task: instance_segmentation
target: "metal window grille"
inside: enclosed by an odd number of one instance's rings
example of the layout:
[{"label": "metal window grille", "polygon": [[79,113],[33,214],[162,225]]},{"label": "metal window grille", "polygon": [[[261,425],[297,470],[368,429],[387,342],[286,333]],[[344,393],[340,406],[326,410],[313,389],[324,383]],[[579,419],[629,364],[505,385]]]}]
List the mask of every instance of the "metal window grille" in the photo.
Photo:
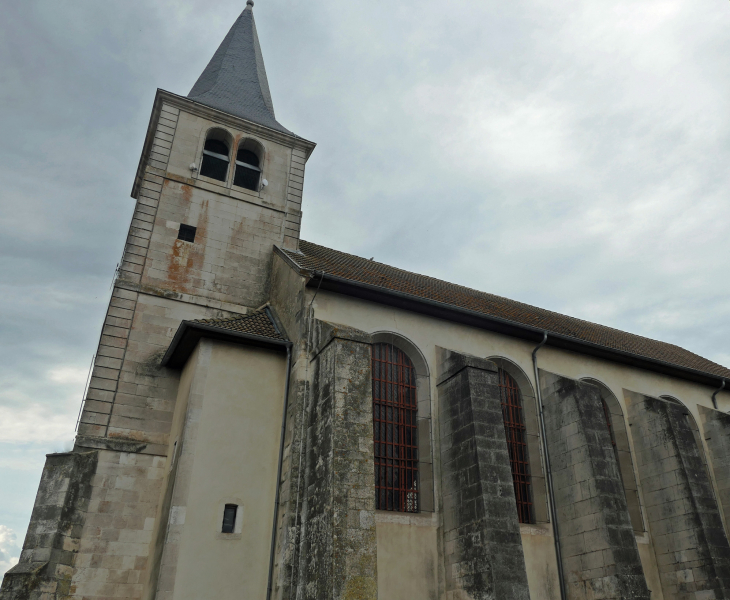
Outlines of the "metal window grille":
[{"label": "metal window grille", "polygon": [[237,512],[238,506],[234,504],[226,504],[224,508],[224,512],[222,526],[222,533],[234,533]]},{"label": "metal window grille", "polygon": [[401,350],[390,344],[380,343],[372,346],[372,372],[376,505],[376,509],[403,512],[419,512],[416,376],[413,364]]},{"label": "metal window grille", "polygon": [[519,521],[521,523],[530,523],[534,522],[530,483],[531,485],[524,415],[522,407],[520,390],[515,380],[505,370],[499,369],[499,385],[504,424],[511,467]]}]

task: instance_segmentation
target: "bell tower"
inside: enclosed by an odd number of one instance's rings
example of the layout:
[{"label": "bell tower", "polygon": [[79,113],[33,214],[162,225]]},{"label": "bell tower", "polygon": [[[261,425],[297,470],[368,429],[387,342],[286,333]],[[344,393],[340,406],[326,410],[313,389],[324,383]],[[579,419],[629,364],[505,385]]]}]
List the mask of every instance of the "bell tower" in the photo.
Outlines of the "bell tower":
[{"label": "bell tower", "polygon": [[163,90],[157,92],[132,193],[137,202],[102,335],[84,409],[79,423],[77,444],[105,445],[108,439],[146,444],[147,449],[162,452],[167,443],[167,432],[176,375],[159,368],[160,360],[182,320],[242,315],[267,303],[269,277],[274,245],[296,250],[299,238],[304,169],[315,144],[288,131],[276,120],[253,13],[253,0],[249,1],[186,98]]},{"label": "bell tower", "polygon": [[253,14],[253,0],[249,0],[246,7],[185,99],[159,89],[132,194],[138,204],[120,270],[121,281],[187,297],[199,297],[214,302],[255,307],[265,303],[271,250],[274,244],[294,250],[299,238],[304,167],[315,145],[291,133],[276,120]]},{"label": "bell tower", "polygon": [[[167,523],[161,516],[165,480],[176,451],[171,435],[178,388],[184,385],[179,372],[161,365],[163,357],[182,321],[250,315],[267,302],[274,247],[297,249],[305,165],[315,145],[287,130],[276,119],[253,14],[253,0],[248,2],[187,97],[158,89],[132,191],[136,205],[103,328],[72,452],[48,456],[19,564],[6,574],[0,600],[119,596],[137,600],[154,597],[159,573],[156,539],[165,534]],[[110,586],[122,586],[113,595]]]}]

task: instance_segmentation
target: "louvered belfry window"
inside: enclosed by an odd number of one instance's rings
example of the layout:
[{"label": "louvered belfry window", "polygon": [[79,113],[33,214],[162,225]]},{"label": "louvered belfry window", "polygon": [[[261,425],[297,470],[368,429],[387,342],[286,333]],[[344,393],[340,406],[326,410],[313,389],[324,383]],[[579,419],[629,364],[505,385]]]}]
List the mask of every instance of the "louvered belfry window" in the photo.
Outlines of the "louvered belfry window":
[{"label": "louvered belfry window", "polygon": [[522,406],[520,390],[515,379],[502,369],[499,369],[499,384],[504,425],[511,467],[519,521],[521,523],[530,523],[534,522],[531,497],[529,464],[524,413]]},{"label": "louvered belfry window", "polygon": [[416,376],[413,364],[406,354],[391,344],[381,343],[372,345],[372,371],[376,509],[403,512],[419,512]]}]

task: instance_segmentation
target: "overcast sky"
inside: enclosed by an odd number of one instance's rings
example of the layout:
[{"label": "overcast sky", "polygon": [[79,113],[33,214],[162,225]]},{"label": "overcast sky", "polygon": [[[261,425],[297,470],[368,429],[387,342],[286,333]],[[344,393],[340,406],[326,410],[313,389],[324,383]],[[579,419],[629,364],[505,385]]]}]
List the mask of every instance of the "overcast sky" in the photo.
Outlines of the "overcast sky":
[{"label": "overcast sky", "polygon": [[[255,13],[277,117],[285,127],[319,144],[307,166],[302,235],[304,239],[685,347],[730,366],[730,228],[730,3],[725,0],[393,0],[256,0]],[[69,449],[90,360],[96,348],[115,266],[120,257],[134,203],[129,196],[157,86],[185,96],[246,3],[242,0],[127,0],[123,2],[26,0],[4,3],[0,31],[0,509],[0,574],[18,559],[46,453]]]}]

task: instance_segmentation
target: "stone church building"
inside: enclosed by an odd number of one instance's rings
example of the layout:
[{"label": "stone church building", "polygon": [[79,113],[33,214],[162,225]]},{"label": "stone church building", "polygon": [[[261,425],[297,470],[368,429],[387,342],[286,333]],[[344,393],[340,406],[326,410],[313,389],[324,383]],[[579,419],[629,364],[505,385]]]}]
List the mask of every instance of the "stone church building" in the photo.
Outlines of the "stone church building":
[{"label": "stone church building", "polygon": [[20,561],[4,576],[0,600],[449,600],[730,599],[730,416],[729,369],[677,347],[364,259],[299,239],[305,166],[316,145],[284,128],[275,117],[250,0],[187,97],[158,90],[132,191],[136,206],[102,333],[73,451],[47,456]]}]

